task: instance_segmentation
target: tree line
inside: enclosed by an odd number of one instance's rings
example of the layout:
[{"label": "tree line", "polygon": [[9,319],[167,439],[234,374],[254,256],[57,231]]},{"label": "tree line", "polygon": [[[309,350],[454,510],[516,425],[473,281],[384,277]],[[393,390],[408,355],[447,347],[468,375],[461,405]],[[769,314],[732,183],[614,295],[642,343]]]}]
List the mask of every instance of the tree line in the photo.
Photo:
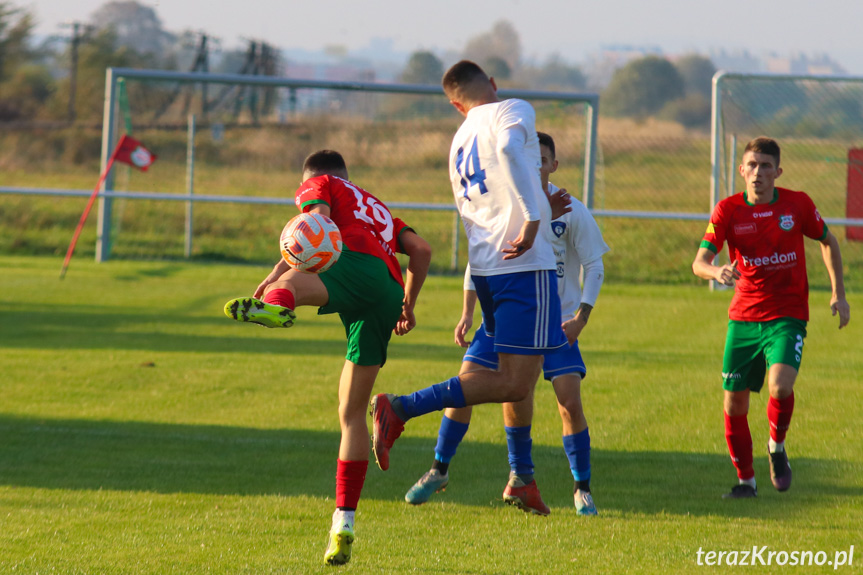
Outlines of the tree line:
[{"label": "tree line", "polygon": [[[213,46],[202,33],[188,30],[178,34],[166,31],[155,10],[134,0],[112,1],[102,5],[85,21],[73,23],[59,34],[36,43],[33,36],[34,20],[32,12],[7,0],[0,0],[0,122],[99,122],[102,116],[105,72],[106,67],[122,67],[279,74],[278,52],[262,44],[247,50],[221,50],[215,66],[208,66],[205,56]],[[639,58],[616,70],[609,84],[601,89],[601,112],[606,115],[640,118],[656,116],[692,127],[706,128],[709,124],[711,79],[715,70],[709,59],[691,54],[673,62],[655,55]],[[524,59],[520,37],[512,24],[504,20],[494,23],[490,30],[468,39],[461,53],[442,56],[421,49],[411,54],[399,78],[402,82],[416,84],[439,84],[446,65],[461,57],[479,62],[503,87],[558,91],[586,91],[591,83],[581,68],[554,54],[539,62]],[[156,107],[172,102],[165,93],[153,97]],[[264,53],[269,56],[261,66]]]}]

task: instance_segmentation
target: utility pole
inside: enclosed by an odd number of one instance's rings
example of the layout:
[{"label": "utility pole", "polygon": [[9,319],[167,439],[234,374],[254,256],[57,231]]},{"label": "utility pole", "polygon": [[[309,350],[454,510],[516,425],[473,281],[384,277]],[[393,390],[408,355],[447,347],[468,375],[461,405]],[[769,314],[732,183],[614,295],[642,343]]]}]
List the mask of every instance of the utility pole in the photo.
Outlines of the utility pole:
[{"label": "utility pole", "polygon": [[[200,31],[197,45],[195,59],[190,70],[192,72],[199,72],[209,73],[209,53],[210,49],[208,45],[209,37],[205,32]],[[201,82],[201,95],[202,101],[201,106],[203,118],[206,122],[208,109],[208,84],[205,82]],[[182,112],[185,117],[188,114],[194,92],[190,89],[186,92],[186,97]],[[189,43],[188,47],[195,46]]]},{"label": "utility pole", "polygon": [[[209,49],[207,44],[208,40],[208,36],[202,32],[196,62],[196,69],[200,69],[200,72],[209,73],[209,57],[208,59]],[[203,120],[207,121],[208,103],[208,83],[205,82],[201,84],[201,93],[202,101],[201,105]]]},{"label": "utility pole", "polygon": [[67,113],[67,119],[69,123],[74,123],[76,116],[76,98],[77,84],[78,62],[78,52],[81,41],[86,39],[92,29],[92,26],[77,21],[66,24],[60,24],[64,28],[71,27],[72,31],[72,36],[70,42],[70,47],[69,94]]}]

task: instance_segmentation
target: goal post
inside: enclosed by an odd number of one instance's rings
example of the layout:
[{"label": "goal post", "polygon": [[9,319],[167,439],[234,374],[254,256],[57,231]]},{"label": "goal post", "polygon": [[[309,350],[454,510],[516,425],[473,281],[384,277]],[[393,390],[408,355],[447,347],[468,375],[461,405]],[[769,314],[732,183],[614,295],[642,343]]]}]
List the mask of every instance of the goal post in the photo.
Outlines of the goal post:
[{"label": "goal post", "polygon": [[759,74],[732,73],[721,71],[713,77],[711,140],[712,168],[710,192],[710,209],[723,198],[737,190],[733,190],[735,167],[747,142],[760,135],[775,138],[781,146],[784,172],[779,185],[793,189],[804,190],[812,196],[823,216],[831,218],[837,225],[862,225],[858,218],[848,218],[845,212],[849,163],[849,151],[863,147],[863,77],[845,76]]},{"label": "goal post", "polygon": [[[777,185],[786,188],[805,191],[811,196],[828,225],[840,241],[847,269],[858,269],[863,247],[857,238],[863,230],[863,213],[853,206],[863,206],[863,179],[857,177],[861,167],[855,159],[863,144],[863,77],[849,76],[732,73],[720,71],[713,77],[712,92],[710,211],[723,198],[743,190],[742,179],[735,177],[746,144],[758,136],[776,138],[782,150],[781,163],[783,173]],[[821,259],[816,247],[807,246],[807,264],[819,265]]]},{"label": "goal post", "polygon": [[[362,172],[361,182],[371,181],[370,189],[388,203],[452,205],[448,179],[438,177],[441,169],[446,169],[449,141],[459,122],[439,86],[321,80],[299,80],[270,76],[109,68],[106,72],[102,142],[102,167],[106,166],[119,132],[118,87],[121,78],[126,85],[137,136],[157,153],[163,170],[187,172],[185,137],[181,159],[177,138],[169,135],[186,129],[188,112],[196,108],[204,112],[198,119],[198,135],[207,139],[208,152],[193,155],[203,164],[211,158],[208,168],[219,168],[219,142],[230,131],[242,134],[247,145],[236,153],[244,155],[249,166],[259,167],[254,157],[266,138],[277,138],[276,144],[285,150],[277,160],[270,148],[265,171],[270,180],[298,171],[302,158],[316,146],[350,149],[349,162]],[[579,162],[574,168],[581,181],[581,195],[588,208],[593,206],[597,149],[598,95],[594,93],[572,93],[503,89],[498,91],[502,98],[520,98],[531,102],[545,125],[552,124],[561,149]],[[110,259],[115,181],[112,173],[106,180],[99,201],[96,260],[101,262]],[[256,96],[255,90],[272,90],[274,95],[266,98]],[[194,177],[207,177],[206,167],[199,164]],[[187,194],[183,201],[200,201],[198,195]],[[435,188],[434,192],[410,188],[415,185]],[[266,111],[259,104],[265,100],[272,103]],[[195,91],[195,86],[211,86],[210,90]],[[271,189],[262,194],[272,196],[278,193]],[[243,200],[225,197],[227,202]]]}]

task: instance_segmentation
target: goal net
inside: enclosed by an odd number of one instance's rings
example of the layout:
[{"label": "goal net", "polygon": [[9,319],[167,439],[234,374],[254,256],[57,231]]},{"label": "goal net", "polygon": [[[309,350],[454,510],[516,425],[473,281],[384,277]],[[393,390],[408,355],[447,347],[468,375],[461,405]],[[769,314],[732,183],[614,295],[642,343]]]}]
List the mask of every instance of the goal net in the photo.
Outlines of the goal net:
[{"label": "goal net", "polygon": [[[296,212],[292,197],[300,182],[303,158],[319,149],[335,149],[345,156],[352,179],[388,204],[392,210],[435,246],[433,270],[462,270],[467,258],[460,221],[456,217],[448,174],[448,155],[452,137],[463,119],[449,104],[440,87],[359,82],[301,80],[273,77],[110,69],[103,139],[103,158],[121,133],[129,130],[160,157],[147,174],[118,170],[108,189],[119,191],[194,195],[191,257],[212,260],[267,262],[278,256],[277,241],[282,227]],[[102,253],[96,257],[182,257],[188,202],[130,198],[108,198],[99,223]],[[591,109],[595,110],[599,96],[510,90],[500,95],[528,99],[537,110],[537,127],[553,133],[570,193],[580,198],[593,185],[589,149],[596,138]],[[195,114],[195,135],[190,135],[189,116]],[[189,154],[193,142],[194,160]]]},{"label": "goal net", "polygon": [[[783,172],[777,186],[808,192],[831,229],[840,241],[845,261],[846,279],[863,271],[862,256],[863,227],[854,224],[863,223],[863,77],[764,75],[737,74],[720,72],[714,77],[712,202],[743,190],[745,185],[737,170],[745,145],[756,136],[767,136],[776,139],[782,149],[781,164]],[[807,259],[811,278],[825,276],[818,246],[809,241]]]}]

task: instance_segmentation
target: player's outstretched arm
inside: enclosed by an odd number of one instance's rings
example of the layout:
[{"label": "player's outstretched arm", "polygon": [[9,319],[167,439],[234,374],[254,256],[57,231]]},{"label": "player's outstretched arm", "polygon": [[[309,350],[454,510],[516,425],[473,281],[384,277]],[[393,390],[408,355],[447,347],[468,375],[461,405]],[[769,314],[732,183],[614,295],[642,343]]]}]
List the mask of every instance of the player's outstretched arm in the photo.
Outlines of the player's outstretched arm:
[{"label": "player's outstretched arm", "polygon": [[413,329],[416,325],[414,310],[419,293],[427,276],[431,258],[431,246],[422,238],[411,230],[405,230],[399,238],[402,248],[409,258],[405,286],[405,296],[402,313],[394,330],[397,335],[404,335]]},{"label": "player's outstretched arm", "polygon": [[822,256],[830,278],[832,289],[832,293],[830,302],[830,306],[833,316],[839,315],[840,322],[839,325],[840,330],[850,322],[850,306],[846,300],[841,253],[837,238],[828,230],[826,237],[821,242],[821,246]]},{"label": "player's outstretched arm", "polygon": [[698,251],[692,265],[693,273],[698,277],[708,280],[715,280],[727,286],[734,286],[735,281],[740,278],[740,272],[737,268],[738,262],[736,260],[730,264],[721,266],[717,266],[712,263],[715,255],[711,250],[701,247]]}]

